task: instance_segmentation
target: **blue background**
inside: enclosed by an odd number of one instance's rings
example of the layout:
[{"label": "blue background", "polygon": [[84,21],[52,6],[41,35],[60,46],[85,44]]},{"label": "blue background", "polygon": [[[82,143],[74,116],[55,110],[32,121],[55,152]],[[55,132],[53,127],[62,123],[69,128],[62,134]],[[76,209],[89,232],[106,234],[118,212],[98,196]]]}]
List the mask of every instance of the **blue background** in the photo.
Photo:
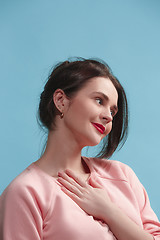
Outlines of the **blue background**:
[{"label": "blue background", "polygon": [[32,162],[39,158],[45,137],[42,131],[38,127],[36,119],[39,97],[51,67],[59,61],[63,61],[72,56],[91,57],[101,58],[107,62],[126,90],[129,101],[130,111],[130,128],[128,140],[122,150],[115,154],[112,158],[128,164],[136,173],[148,192],[152,207],[160,219],[159,203],[160,199],[160,190],[159,186],[160,180],[160,159],[159,155],[160,149],[160,102],[159,98],[160,84],[160,1],[156,0],[68,0],[13,0],[0,0],[0,115],[0,194],[11,180]]}]

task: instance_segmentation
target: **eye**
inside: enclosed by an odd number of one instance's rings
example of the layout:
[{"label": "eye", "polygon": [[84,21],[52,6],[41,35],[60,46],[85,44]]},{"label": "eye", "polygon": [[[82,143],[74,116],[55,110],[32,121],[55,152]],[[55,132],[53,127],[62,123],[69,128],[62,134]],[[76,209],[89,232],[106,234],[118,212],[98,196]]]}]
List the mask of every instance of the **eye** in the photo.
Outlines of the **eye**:
[{"label": "eye", "polygon": [[112,118],[114,115],[114,111],[110,110],[112,111],[110,111],[111,113]]},{"label": "eye", "polygon": [[97,103],[100,105],[104,104],[103,103],[103,100],[100,98],[96,98]]},{"label": "eye", "polygon": [[117,113],[113,110],[109,111],[111,112],[111,116],[114,117],[116,114]]}]

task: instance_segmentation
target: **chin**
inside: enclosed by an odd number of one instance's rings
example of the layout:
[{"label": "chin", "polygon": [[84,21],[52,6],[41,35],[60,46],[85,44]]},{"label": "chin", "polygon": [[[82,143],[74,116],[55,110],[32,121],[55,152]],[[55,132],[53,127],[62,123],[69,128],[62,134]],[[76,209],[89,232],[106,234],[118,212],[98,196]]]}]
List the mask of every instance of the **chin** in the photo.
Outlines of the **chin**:
[{"label": "chin", "polygon": [[100,138],[101,137],[98,137],[90,139],[90,141],[88,141],[88,145],[86,146],[95,146],[99,144],[103,138],[102,137]]},{"label": "chin", "polygon": [[95,146],[98,145],[105,136],[101,134],[94,134],[88,133],[90,134],[81,135],[81,138],[79,135],[79,141],[80,139],[79,143],[81,147],[91,146]]}]

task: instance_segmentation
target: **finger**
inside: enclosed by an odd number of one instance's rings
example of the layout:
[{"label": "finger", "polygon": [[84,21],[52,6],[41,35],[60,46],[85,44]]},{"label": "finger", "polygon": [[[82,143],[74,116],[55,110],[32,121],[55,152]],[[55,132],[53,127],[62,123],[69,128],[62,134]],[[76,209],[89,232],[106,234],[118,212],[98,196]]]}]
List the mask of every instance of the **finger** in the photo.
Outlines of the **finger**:
[{"label": "finger", "polygon": [[91,178],[90,179],[90,183],[92,187],[97,188],[102,188],[102,187],[95,179]]},{"label": "finger", "polygon": [[77,187],[65,179],[61,177],[57,177],[59,178],[57,179],[59,183],[63,185],[62,188],[64,189],[65,188],[70,192],[78,196],[79,197],[81,197],[82,193]]},{"label": "finger", "polygon": [[77,182],[73,179],[75,178],[73,178],[67,174],[68,173],[61,171],[63,172],[58,172],[58,176],[63,178],[67,181],[71,183],[72,185],[76,186],[79,190],[83,191],[81,185]]},{"label": "finger", "polygon": [[67,169],[66,168],[65,172],[68,176],[75,180],[77,184],[78,183],[81,187],[86,187],[87,185],[85,181],[84,181],[79,177],[74,174],[71,170]]},{"label": "finger", "polygon": [[59,171],[58,174],[58,176],[63,178],[69,182],[73,184],[77,182],[64,171]]},{"label": "finger", "polygon": [[61,187],[61,190],[66,194],[74,201],[78,204],[79,200],[79,197],[72,192],[66,188],[65,187]]}]

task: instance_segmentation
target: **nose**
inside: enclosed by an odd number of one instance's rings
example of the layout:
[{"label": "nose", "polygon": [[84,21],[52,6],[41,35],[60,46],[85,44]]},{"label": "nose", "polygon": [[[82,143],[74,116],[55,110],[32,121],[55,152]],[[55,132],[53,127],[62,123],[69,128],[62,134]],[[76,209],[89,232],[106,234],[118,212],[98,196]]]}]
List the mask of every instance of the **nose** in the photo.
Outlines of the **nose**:
[{"label": "nose", "polygon": [[106,122],[107,123],[111,122],[113,119],[112,113],[111,112],[108,108],[107,112],[105,108],[105,110],[102,114],[103,121],[104,119]]}]

